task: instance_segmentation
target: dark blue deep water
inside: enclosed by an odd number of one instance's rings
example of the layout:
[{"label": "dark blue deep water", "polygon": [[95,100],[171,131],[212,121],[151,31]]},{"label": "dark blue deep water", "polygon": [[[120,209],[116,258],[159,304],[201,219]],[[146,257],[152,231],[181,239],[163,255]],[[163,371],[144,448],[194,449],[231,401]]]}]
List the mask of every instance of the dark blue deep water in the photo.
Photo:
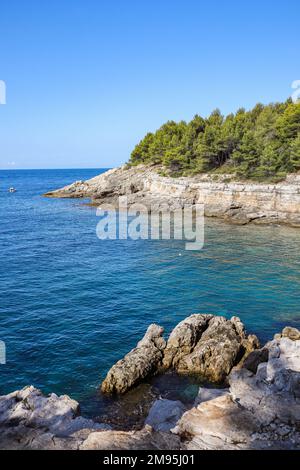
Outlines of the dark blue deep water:
[{"label": "dark blue deep water", "polygon": [[[97,219],[95,209],[84,204],[81,200],[47,199],[40,196],[45,192],[80,179],[86,179],[98,174],[101,170],[0,171],[0,233],[1,253],[0,276],[0,339],[7,344],[7,365],[0,365],[0,395],[32,383],[46,392],[66,393],[81,401],[94,394],[109,367],[135,345],[151,322],[157,322],[165,327],[167,332],[190,313],[205,312],[229,316],[239,315],[249,331],[254,332],[263,340],[269,339],[286,324],[300,327],[300,230],[282,227],[233,226],[214,220],[206,221],[205,248],[200,252],[184,251],[184,241],[100,241],[96,236]],[[6,189],[14,185],[18,191],[11,195]]]}]

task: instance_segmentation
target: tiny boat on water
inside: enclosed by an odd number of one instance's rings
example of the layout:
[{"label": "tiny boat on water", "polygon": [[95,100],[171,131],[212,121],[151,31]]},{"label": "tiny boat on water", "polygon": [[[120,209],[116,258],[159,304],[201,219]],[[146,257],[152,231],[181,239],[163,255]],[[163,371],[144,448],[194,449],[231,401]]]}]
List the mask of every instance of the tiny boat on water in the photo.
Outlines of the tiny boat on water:
[{"label": "tiny boat on water", "polygon": [[16,189],[14,187],[10,187],[9,190],[10,193],[12,193],[16,192]]}]

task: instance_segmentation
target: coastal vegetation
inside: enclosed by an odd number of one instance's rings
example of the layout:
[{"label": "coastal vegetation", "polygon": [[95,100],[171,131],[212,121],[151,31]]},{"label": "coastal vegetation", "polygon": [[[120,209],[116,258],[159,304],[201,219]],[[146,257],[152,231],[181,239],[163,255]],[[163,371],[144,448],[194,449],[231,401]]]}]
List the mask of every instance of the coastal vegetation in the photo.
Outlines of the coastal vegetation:
[{"label": "coastal vegetation", "polygon": [[178,122],[170,121],[164,124],[154,133],[149,132],[136,146],[132,152],[129,165],[148,164],[160,164],[165,169],[161,171],[172,176],[186,176],[210,172],[234,174],[241,178],[281,180],[288,173],[300,171],[300,103],[295,103],[290,99],[282,103],[258,104],[252,109],[248,111],[241,107],[236,113],[223,116],[218,108],[205,118],[197,115],[189,122],[182,121]]}]

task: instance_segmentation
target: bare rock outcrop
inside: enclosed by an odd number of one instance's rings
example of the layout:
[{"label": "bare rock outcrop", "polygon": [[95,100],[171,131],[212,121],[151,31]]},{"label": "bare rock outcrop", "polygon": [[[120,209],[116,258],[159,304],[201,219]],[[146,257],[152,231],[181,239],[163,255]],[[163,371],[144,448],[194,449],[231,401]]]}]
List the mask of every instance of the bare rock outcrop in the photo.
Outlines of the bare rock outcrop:
[{"label": "bare rock outcrop", "polygon": [[[60,397],[54,394],[46,396],[32,386],[0,397],[0,449],[45,449],[114,450],[141,449],[152,450],[255,449],[300,449],[300,331],[294,328],[286,328],[259,351],[267,350],[268,354],[260,354],[260,358],[253,371],[246,367],[246,361],[232,369],[228,379],[229,389],[200,388],[198,396],[193,406],[186,411],[183,403],[166,400],[158,400],[153,405],[142,429],[129,431],[115,430],[108,426],[80,416],[79,404],[66,395]],[[161,334],[163,329],[156,326],[151,328],[137,347],[142,348],[153,340],[157,349],[165,347]],[[235,324],[237,334],[243,337],[243,329],[238,319],[226,320]],[[223,320],[215,323],[223,324]],[[214,322],[215,316],[209,322]]]},{"label": "bare rock outcrop", "polygon": [[245,352],[243,342],[247,340],[243,325],[238,318],[234,317],[230,320],[218,316],[210,319],[206,328],[190,353],[182,356],[176,364],[176,370],[180,373],[185,373],[198,374],[205,379],[214,382],[223,382],[233,367],[243,356]]},{"label": "bare rock outcrop", "polygon": [[109,371],[101,387],[102,392],[107,393],[123,393],[149,375],[155,373],[159,368],[162,362],[163,354],[166,344],[162,336],[164,329],[157,325],[153,324],[148,327],[146,334],[133,350],[128,353],[125,357],[117,362]]},{"label": "bare rock outcrop", "polygon": [[180,448],[181,442],[179,437],[173,434],[166,432],[156,432],[149,426],[145,426],[142,430],[136,431],[130,431],[126,432],[122,431],[114,431],[94,432],[90,433],[86,440],[80,445],[79,450],[158,450],[179,450]]},{"label": "bare rock outcrop", "polygon": [[164,432],[156,432],[149,426],[145,426],[142,430],[130,432],[111,430],[110,426],[79,416],[79,403],[65,395],[58,397],[55,393],[45,397],[37,388],[30,386],[5,396],[0,397],[0,449],[11,450],[94,450],[135,449],[156,449],[167,450],[180,448],[180,437]]},{"label": "bare rock outcrop", "polygon": [[[286,334],[292,330],[283,329],[282,334],[276,335],[274,340],[268,343],[262,350],[268,350],[268,355],[263,356],[267,359],[257,365],[255,373],[244,367],[233,369],[229,377],[229,393],[225,391],[215,398],[208,400],[200,400],[200,404],[185,413],[173,431],[184,439],[188,435],[189,439],[184,442],[183,446],[188,449],[300,449],[300,339],[292,339]],[[293,329],[292,334],[293,338],[298,338],[299,330]],[[216,395],[220,394],[219,390]]]},{"label": "bare rock outcrop", "polygon": [[131,168],[126,166],[115,168],[86,181],[77,181],[63,188],[49,192],[44,196],[51,197],[90,198],[92,205],[99,205],[105,203],[111,203],[117,205],[119,196],[127,196],[128,204],[137,203],[142,203],[153,211],[158,211],[166,205],[172,210],[197,203],[204,204],[205,215],[209,217],[218,217],[239,225],[251,223],[257,224],[280,223],[300,227],[300,174],[288,175],[284,181],[277,183],[259,183],[247,181],[234,181],[232,175],[215,175],[203,174],[190,177],[173,178],[159,175],[160,167],[140,165]]},{"label": "bare rock outcrop", "polygon": [[246,335],[243,324],[238,317],[233,317],[229,320],[223,317],[206,314],[193,314],[178,324],[171,333],[167,342],[161,337],[163,328],[153,324],[149,327],[145,336],[138,344],[136,348],[131,351],[111,368],[102,384],[101,389],[103,393],[124,393],[147,376],[173,368],[179,373],[184,374],[198,375],[203,379],[213,382],[223,382],[230,372],[232,368],[245,358],[248,354],[260,345],[255,335]]},{"label": "bare rock outcrop", "polygon": [[79,404],[66,395],[60,396],[53,394],[47,396],[43,395],[41,391],[29,385],[20,391],[16,391],[0,398],[0,448],[7,449],[20,449],[24,448],[39,449],[47,448],[52,449],[60,448],[69,449],[76,449],[91,431],[111,428],[107,425],[94,422],[79,415]]},{"label": "bare rock outcrop", "polygon": [[202,334],[206,329],[210,320],[213,318],[213,315],[205,315],[193,314],[182,321],[174,328],[169,337],[164,353],[163,365],[166,369],[170,367],[177,367],[178,364],[183,358],[191,353],[198,342]]},{"label": "bare rock outcrop", "polygon": [[183,403],[177,400],[157,399],[153,404],[149,411],[148,417],[145,422],[146,425],[150,425],[155,431],[161,431],[166,432],[171,430],[176,424],[182,415],[186,408]]}]

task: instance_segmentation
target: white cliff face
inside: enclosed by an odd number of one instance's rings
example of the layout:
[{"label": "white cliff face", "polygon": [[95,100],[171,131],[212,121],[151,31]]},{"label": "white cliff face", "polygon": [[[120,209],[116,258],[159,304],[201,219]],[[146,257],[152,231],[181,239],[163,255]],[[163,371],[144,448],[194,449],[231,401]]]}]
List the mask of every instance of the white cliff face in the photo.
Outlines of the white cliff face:
[{"label": "white cliff face", "polygon": [[110,170],[105,173],[84,182],[80,181],[55,191],[45,194],[49,197],[61,197],[90,198],[92,204],[98,205],[104,202],[116,203],[119,196],[126,195],[129,203],[140,202],[157,210],[165,204],[169,205],[171,210],[185,205],[204,204],[206,216],[223,218],[237,224],[258,223],[282,223],[300,227],[300,174],[290,175],[282,182],[274,184],[232,181],[225,175],[199,175],[192,177],[173,178],[160,176],[156,168],[141,165],[131,168],[122,167]]}]

